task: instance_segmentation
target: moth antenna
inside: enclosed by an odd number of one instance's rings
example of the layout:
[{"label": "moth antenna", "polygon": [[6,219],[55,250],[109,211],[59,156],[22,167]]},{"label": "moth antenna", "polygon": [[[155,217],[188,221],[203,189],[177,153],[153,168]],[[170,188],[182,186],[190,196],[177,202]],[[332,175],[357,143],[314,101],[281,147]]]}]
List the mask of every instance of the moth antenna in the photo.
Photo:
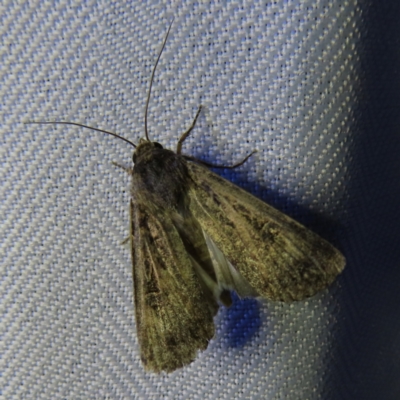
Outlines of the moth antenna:
[{"label": "moth antenna", "polygon": [[147,122],[148,112],[148,108],[151,95],[151,91],[155,73],[158,64],[166,44],[174,19],[172,19],[163,43],[162,47],[155,64],[153,69],[150,81],[150,84],[147,98],[145,112],[145,132],[146,138],[149,142],[150,141],[148,133],[148,126]]},{"label": "moth antenna", "polygon": [[100,129],[91,127],[89,126],[78,123],[72,122],[68,122],[56,121],[52,122],[48,121],[29,121],[23,123],[28,124],[50,124],[69,125],[73,125],[89,129],[103,133],[105,133],[111,135],[124,141],[129,144],[135,148],[136,148],[136,145],[132,142],[125,138],[115,133]]},{"label": "moth antenna", "polygon": [[[124,141],[129,144],[135,148],[138,147],[134,143],[123,137],[115,133],[108,131],[96,128],[91,127],[83,124],[72,122],[56,121],[52,122],[48,121],[29,121],[23,123],[28,124],[51,124],[68,125],[72,125],[108,134]],[[155,64],[152,72],[148,94],[146,103],[145,114],[145,130],[146,140],[150,141],[148,133],[148,122],[147,124],[148,116],[148,108],[151,95],[152,84],[153,84],[155,72],[160,59],[164,49],[172,26],[174,19],[172,19],[163,43],[162,47]]]}]

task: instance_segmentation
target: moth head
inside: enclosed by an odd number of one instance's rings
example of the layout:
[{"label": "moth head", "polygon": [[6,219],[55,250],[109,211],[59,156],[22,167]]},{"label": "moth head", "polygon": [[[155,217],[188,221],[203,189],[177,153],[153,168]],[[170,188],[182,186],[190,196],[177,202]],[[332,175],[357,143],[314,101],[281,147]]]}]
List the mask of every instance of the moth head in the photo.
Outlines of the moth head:
[{"label": "moth head", "polygon": [[132,158],[134,163],[137,163],[139,159],[143,159],[145,158],[152,157],[152,155],[154,151],[154,149],[163,149],[163,146],[159,143],[150,141],[145,138],[141,138],[133,154]]}]

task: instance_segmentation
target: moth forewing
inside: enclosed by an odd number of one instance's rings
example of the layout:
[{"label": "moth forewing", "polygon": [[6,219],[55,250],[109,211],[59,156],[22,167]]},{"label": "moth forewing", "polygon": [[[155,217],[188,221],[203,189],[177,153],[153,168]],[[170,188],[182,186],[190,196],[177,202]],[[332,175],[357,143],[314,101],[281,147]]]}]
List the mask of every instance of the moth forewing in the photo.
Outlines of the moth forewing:
[{"label": "moth forewing", "polygon": [[259,296],[272,300],[288,302],[307,298],[327,287],[344,268],[345,260],[342,254],[329,243],[294,220],[235,185],[196,163],[189,163],[188,167],[194,183],[189,194],[191,201],[191,212],[199,222],[203,229],[241,276]]},{"label": "moth forewing", "polygon": [[207,299],[204,299],[204,293],[198,278],[193,268],[188,254],[178,232],[168,214],[162,208],[156,212],[150,207],[137,200],[132,200],[131,205],[131,220],[134,294],[137,331],[142,361],[146,368],[155,372],[165,371],[170,372],[193,361],[198,351],[206,349],[209,341],[214,335],[213,313],[211,307],[207,307]]}]

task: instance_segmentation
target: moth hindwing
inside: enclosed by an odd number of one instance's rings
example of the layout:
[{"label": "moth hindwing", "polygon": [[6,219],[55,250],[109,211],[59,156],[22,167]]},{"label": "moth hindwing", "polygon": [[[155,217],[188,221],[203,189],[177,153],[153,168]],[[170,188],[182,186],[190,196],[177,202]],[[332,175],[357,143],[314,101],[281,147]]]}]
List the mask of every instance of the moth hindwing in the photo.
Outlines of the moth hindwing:
[{"label": "moth hindwing", "polygon": [[[130,241],[132,254],[135,313],[141,358],[147,370],[171,372],[193,361],[198,351],[206,349],[209,341],[214,335],[213,318],[221,304],[229,306],[231,302],[230,291],[236,291],[240,297],[257,296],[276,301],[290,302],[305,299],[326,288],[344,268],[345,260],[342,254],[329,243],[294,220],[209,170],[210,165],[181,154],[182,143],[194,128],[201,106],[191,126],[179,139],[176,153],[163,148],[159,143],[150,141],[147,126],[147,114],[154,74],[171,28],[171,23],[152,73],[145,111],[145,138],[140,140],[137,146],[128,140],[111,132],[101,131],[120,138],[135,147],[133,156],[134,168],[128,170],[132,177],[130,213]],[[86,127],[78,123],[54,122]],[[233,167],[243,164],[247,158]]]}]

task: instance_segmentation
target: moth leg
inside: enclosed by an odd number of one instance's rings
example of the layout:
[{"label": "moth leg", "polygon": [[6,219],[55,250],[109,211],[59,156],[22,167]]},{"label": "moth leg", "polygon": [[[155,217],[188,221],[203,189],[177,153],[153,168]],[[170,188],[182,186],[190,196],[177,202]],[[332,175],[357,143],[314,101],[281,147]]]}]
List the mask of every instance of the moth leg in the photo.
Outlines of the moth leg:
[{"label": "moth leg", "polygon": [[181,155],[182,145],[184,141],[189,135],[195,126],[197,120],[202,108],[202,106],[200,105],[196,115],[191,126],[189,128],[185,133],[183,133],[178,142],[177,147],[176,153]]},{"label": "moth leg", "polygon": [[115,162],[112,162],[113,165],[124,170],[124,171],[130,175],[132,175],[133,171],[133,169],[131,168],[126,167]]},{"label": "moth leg", "polygon": [[126,237],[120,244],[123,246],[127,244],[130,240],[130,237]]},{"label": "moth leg", "polygon": [[249,154],[241,161],[235,164],[230,166],[220,165],[209,163],[190,156],[182,156],[186,159],[190,161],[194,161],[207,167],[212,168],[220,168],[233,169],[238,167],[244,164],[253,154],[257,152],[257,150],[254,150]]}]

